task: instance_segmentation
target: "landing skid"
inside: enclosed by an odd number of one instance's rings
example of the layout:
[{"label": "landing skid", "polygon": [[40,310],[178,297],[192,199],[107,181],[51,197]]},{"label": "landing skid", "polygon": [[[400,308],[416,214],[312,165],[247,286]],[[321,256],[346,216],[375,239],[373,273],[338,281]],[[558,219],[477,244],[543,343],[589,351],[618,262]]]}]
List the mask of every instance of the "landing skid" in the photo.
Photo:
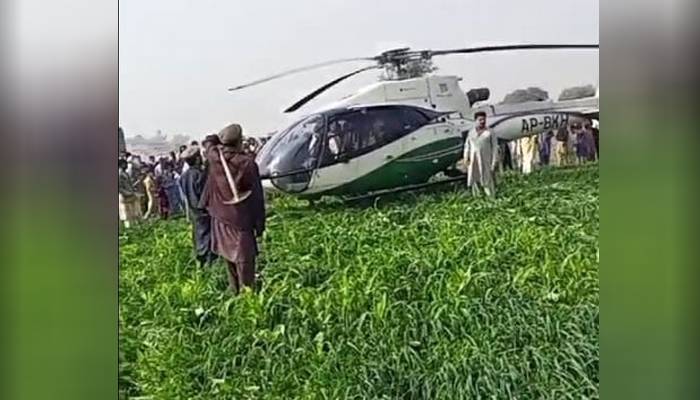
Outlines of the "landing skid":
[{"label": "landing skid", "polygon": [[372,198],[384,195],[393,194],[404,192],[417,190],[448,183],[466,180],[468,176],[464,175],[436,181],[423,183],[421,184],[409,185],[391,189],[371,192],[359,196],[347,197],[341,197],[342,200],[348,202]]}]

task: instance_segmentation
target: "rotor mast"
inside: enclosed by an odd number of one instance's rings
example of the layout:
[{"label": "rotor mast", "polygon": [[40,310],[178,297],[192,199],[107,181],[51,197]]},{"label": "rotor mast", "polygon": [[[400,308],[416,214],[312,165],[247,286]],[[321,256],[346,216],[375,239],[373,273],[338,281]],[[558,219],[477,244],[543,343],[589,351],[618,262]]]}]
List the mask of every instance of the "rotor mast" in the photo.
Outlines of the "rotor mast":
[{"label": "rotor mast", "polygon": [[438,69],[432,64],[432,56],[429,51],[412,51],[408,48],[402,48],[385,52],[377,57],[378,64],[382,66],[384,71],[380,76],[380,80],[402,80],[422,77]]}]

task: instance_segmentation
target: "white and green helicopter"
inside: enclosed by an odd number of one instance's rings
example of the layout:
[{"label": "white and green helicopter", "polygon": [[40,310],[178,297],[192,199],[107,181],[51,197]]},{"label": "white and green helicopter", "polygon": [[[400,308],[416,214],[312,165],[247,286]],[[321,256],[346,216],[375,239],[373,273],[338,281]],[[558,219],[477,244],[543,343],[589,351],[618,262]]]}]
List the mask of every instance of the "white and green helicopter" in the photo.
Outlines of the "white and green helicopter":
[{"label": "white and green helicopter", "polygon": [[464,135],[474,125],[473,114],[477,111],[486,111],[491,131],[501,140],[512,140],[564,127],[577,118],[599,119],[598,96],[568,101],[538,101],[518,104],[476,106],[476,102],[489,99],[489,89],[483,88],[463,92],[459,85],[460,77],[433,75],[432,56],[501,51],[549,49],[597,49],[599,45],[577,44],[525,44],[432,51],[412,51],[408,48],[392,50],[375,57],[337,60],[296,69],[229,89],[237,90],[294,73],[343,62],[365,60],[375,64],[342,76],[324,85],[284,111],[295,111],[327,89],[356,74],[373,69],[384,69],[382,80],[302,118],[273,136],[262,149],[256,158],[266,189],[294,194],[304,198],[313,199],[326,195],[353,197],[420,186],[439,172],[454,173],[454,166],[462,156]]}]

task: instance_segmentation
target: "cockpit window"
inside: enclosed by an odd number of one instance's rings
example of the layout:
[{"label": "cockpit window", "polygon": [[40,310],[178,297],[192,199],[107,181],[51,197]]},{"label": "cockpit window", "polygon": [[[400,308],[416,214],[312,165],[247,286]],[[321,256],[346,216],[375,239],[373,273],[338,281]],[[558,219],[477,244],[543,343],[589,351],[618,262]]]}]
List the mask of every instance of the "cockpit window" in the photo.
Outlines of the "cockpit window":
[{"label": "cockpit window", "polygon": [[311,171],[317,166],[322,140],[324,124],[324,119],[322,115],[312,115],[296,123],[286,130],[273,136],[262,150],[257,159],[262,176],[284,175],[299,172],[290,176],[273,179],[273,183],[288,192],[294,192],[303,191],[307,187],[311,177]]}]

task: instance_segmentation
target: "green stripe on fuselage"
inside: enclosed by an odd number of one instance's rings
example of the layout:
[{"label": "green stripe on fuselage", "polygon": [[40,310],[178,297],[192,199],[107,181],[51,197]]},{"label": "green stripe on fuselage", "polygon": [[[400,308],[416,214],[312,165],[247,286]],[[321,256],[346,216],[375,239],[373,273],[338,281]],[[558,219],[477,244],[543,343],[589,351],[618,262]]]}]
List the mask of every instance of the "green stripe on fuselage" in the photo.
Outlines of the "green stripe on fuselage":
[{"label": "green stripe on fuselage", "polygon": [[[361,194],[427,182],[430,177],[452,165],[461,157],[462,149],[462,140],[459,136],[434,142],[413,150],[367,174],[348,183],[326,191],[312,194],[302,194],[302,197],[316,198],[325,195],[342,195]],[[434,158],[429,156],[435,154]],[[454,151],[446,151],[452,149]]]}]

